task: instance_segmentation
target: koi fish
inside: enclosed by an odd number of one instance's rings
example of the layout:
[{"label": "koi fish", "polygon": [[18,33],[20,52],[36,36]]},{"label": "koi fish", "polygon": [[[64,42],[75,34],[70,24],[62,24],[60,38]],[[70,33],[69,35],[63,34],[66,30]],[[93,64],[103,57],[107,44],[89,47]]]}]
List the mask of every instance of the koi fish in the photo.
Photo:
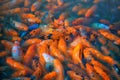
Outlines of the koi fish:
[{"label": "koi fish", "polygon": [[56,80],[64,80],[64,69],[62,64],[58,59],[54,59],[53,61],[54,65],[53,63],[54,67],[54,70],[57,74]]},{"label": "koi fish", "polygon": [[19,35],[18,32],[13,29],[9,29],[5,28],[4,30],[5,34],[7,34],[9,36],[18,36]]},{"label": "koi fish", "polygon": [[86,16],[87,18],[92,16],[95,11],[96,11],[97,7],[97,5],[93,5],[93,6],[89,8],[85,14],[85,18]]},{"label": "koi fish", "polygon": [[30,66],[32,63],[32,59],[35,55],[36,51],[36,45],[32,44],[34,45],[30,45],[28,48],[24,57],[24,64],[28,66]]},{"label": "koi fish", "polygon": [[10,76],[15,77],[23,76],[27,75],[27,72],[25,70],[20,70],[15,72]]},{"label": "koi fish", "polygon": [[33,39],[29,39],[22,43],[22,47],[25,47],[33,44],[40,43],[42,41],[40,39],[36,38],[31,38]]},{"label": "koi fish", "polygon": [[14,60],[10,57],[7,57],[6,59],[6,63],[10,66],[15,70],[24,70],[29,73],[31,73],[29,74],[33,73],[33,70],[32,70],[28,67],[25,66],[19,62],[18,62]]},{"label": "koi fish", "polygon": [[105,72],[98,66],[94,66],[95,71],[105,80],[110,80],[110,77],[105,73],[107,72]]},{"label": "koi fish", "polygon": [[21,47],[20,48],[20,43],[17,41],[15,41],[13,46],[12,49],[12,58],[16,60],[17,61],[22,61],[23,57],[23,53]]},{"label": "koi fish", "polygon": [[86,70],[88,74],[92,80],[101,80],[101,78],[95,71],[93,66],[88,63],[86,65]]},{"label": "koi fish", "polygon": [[6,40],[1,40],[1,42],[4,46],[6,51],[9,52],[11,52],[12,48],[13,45],[15,45],[11,42]]},{"label": "koi fish", "polygon": [[64,4],[63,0],[57,0],[57,2],[58,6],[62,6]]},{"label": "koi fish", "polygon": [[29,33],[31,37],[39,36],[41,31],[41,29],[39,28],[34,30],[33,30]]},{"label": "koi fish", "polygon": [[58,49],[52,45],[50,45],[50,54],[55,57],[61,61],[64,61],[66,59],[64,57],[59,50],[60,49]]},{"label": "koi fish", "polygon": [[0,58],[5,56],[9,54],[5,51],[1,51],[3,52],[0,52]]},{"label": "koi fish", "polygon": [[112,41],[115,41],[119,39],[119,37],[113,34],[107,30],[105,30],[101,29],[102,30],[98,30],[100,31],[98,32],[106,38]]},{"label": "koi fish", "polygon": [[22,30],[27,31],[28,30],[28,26],[24,24],[13,20],[14,21],[12,21],[15,26],[14,27],[19,30]]},{"label": "koi fish", "polygon": [[68,56],[66,52],[67,50],[67,45],[64,39],[61,37],[58,43],[58,49],[63,52],[63,54],[67,57]]}]

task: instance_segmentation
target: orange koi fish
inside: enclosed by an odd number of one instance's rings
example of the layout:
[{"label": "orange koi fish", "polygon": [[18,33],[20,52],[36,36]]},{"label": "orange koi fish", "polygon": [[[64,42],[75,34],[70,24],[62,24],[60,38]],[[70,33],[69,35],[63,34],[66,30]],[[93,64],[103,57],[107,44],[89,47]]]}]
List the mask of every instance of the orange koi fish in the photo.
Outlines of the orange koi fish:
[{"label": "orange koi fish", "polygon": [[82,58],[82,56],[83,48],[81,44],[80,43],[73,49],[72,58],[74,63],[77,64],[80,62],[81,62]]},{"label": "orange koi fish", "polygon": [[50,54],[58,59],[63,62],[65,59],[64,57],[59,50],[59,48],[58,50],[55,46],[51,45],[50,46]]},{"label": "orange koi fish", "polygon": [[114,44],[119,45],[120,45],[120,39],[119,39],[115,41]]},{"label": "orange koi fish", "polygon": [[86,13],[87,9],[85,8],[81,9],[76,13],[80,16],[81,15],[84,15]]},{"label": "orange koi fish", "polygon": [[97,5],[93,5],[93,6],[89,8],[85,14],[85,18],[86,16],[87,18],[92,16],[95,11],[96,11],[97,7]]},{"label": "orange koi fish", "polygon": [[24,64],[28,66],[30,66],[32,63],[32,59],[35,55],[36,51],[36,45],[34,44],[32,45],[30,45],[26,52],[25,56],[24,57]]},{"label": "orange koi fish", "polygon": [[40,58],[39,60],[43,67],[44,65],[45,67],[45,62],[46,64],[45,59],[43,55],[44,53],[48,53],[49,52],[48,48],[49,47],[45,44],[38,46],[37,50]]},{"label": "orange koi fish", "polygon": [[73,59],[74,64],[79,64],[80,63],[81,68],[85,69],[84,68],[84,65],[82,63],[82,57],[83,49],[83,45],[79,43],[73,50],[72,57],[72,61]]},{"label": "orange koi fish", "polygon": [[11,36],[18,36],[19,35],[18,32],[13,29],[9,29],[5,28],[4,31],[6,35]]},{"label": "orange koi fish", "polygon": [[32,37],[36,37],[34,36],[40,35],[41,30],[42,29],[38,28],[34,30],[33,30],[29,33],[31,36]]},{"label": "orange koi fish", "polygon": [[62,6],[64,4],[63,0],[57,0],[57,2],[58,6]]},{"label": "orange koi fish", "polygon": [[20,14],[21,18],[26,19],[30,18],[34,18],[36,16],[34,14],[28,13],[22,13],[24,14]]},{"label": "orange koi fish", "polygon": [[116,40],[120,39],[119,37],[106,30],[101,29],[100,31],[99,29],[99,33],[105,37],[106,38],[112,41],[116,41]]},{"label": "orange koi fish", "polygon": [[25,41],[22,45],[22,47],[26,47],[32,45],[33,44],[40,43],[42,41],[40,39],[36,38],[31,38],[33,39],[29,39]]},{"label": "orange koi fish", "polygon": [[86,70],[88,74],[92,80],[101,80],[101,78],[95,71],[93,66],[88,63],[86,63]]},{"label": "orange koi fish", "polygon": [[13,44],[12,42],[5,40],[1,40],[1,42],[4,46],[6,51],[9,52],[11,52]]},{"label": "orange koi fish", "polygon": [[27,75],[27,74],[26,70],[20,70],[15,72],[10,76],[15,77],[23,76]]},{"label": "orange koi fish", "polygon": [[95,56],[97,58],[101,60],[106,62],[111,65],[117,64],[117,63],[114,59],[109,56],[105,56],[100,52],[97,50],[93,48],[86,48],[86,51],[91,52],[91,54]]},{"label": "orange koi fish", "polygon": [[66,52],[67,50],[67,45],[64,39],[63,40],[62,36],[58,42],[58,48],[61,52],[62,50],[62,53],[66,56],[68,56]]},{"label": "orange koi fish", "polygon": [[40,80],[39,79],[43,73],[41,72],[43,72],[42,68],[40,68],[38,67],[34,72],[32,75],[36,77],[36,80]]},{"label": "orange koi fish", "polygon": [[24,70],[29,73],[32,74],[30,73],[34,73],[32,72],[34,71],[29,68],[18,62],[14,60],[10,57],[7,57],[6,59],[6,63],[10,66],[15,70]]},{"label": "orange koi fish", "polygon": [[15,24],[15,28],[19,30],[22,30],[27,31],[28,30],[28,26],[22,23],[15,21],[12,22]]},{"label": "orange koi fish", "polygon": [[8,55],[9,54],[5,51],[1,51],[3,52],[0,52],[0,58]]},{"label": "orange koi fish", "polygon": [[93,65],[97,66],[104,70],[105,71],[106,71],[109,75],[111,71],[105,66],[101,63],[94,59],[92,59],[90,63]]},{"label": "orange koi fish", "polygon": [[94,66],[95,71],[104,79],[102,80],[110,80],[110,77],[105,73],[107,72],[105,72],[98,66]]},{"label": "orange koi fish", "polygon": [[43,80],[52,80],[56,78],[57,77],[57,73],[54,71],[51,72],[46,74],[43,78]]},{"label": "orange koi fish", "polygon": [[69,44],[71,45],[69,46],[74,47],[79,43],[87,47],[94,47],[89,43],[91,42],[89,42],[85,39],[79,36],[78,36],[73,40],[74,41]]},{"label": "orange koi fish", "polygon": [[64,71],[63,66],[59,60],[58,59],[54,59],[53,61],[54,65],[54,69],[57,74],[56,80],[64,80]]}]

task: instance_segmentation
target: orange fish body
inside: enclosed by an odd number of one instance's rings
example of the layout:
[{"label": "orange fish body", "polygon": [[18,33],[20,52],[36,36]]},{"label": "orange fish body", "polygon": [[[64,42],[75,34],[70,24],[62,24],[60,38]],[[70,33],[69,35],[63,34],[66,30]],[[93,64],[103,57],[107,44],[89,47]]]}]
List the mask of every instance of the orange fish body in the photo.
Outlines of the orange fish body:
[{"label": "orange fish body", "polygon": [[120,39],[119,39],[115,41],[114,44],[119,45],[120,45]]},{"label": "orange fish body", "polygon": [[22,45],[22,47],[24,47],[29,46],[33,44],[40,43],[42,41],[40,39],[36,38],[31,38],[33,39],[29,39],[25,41]]},{"label": "orange fish body", "polygon": [[101,63],[96,60],[92,59],[91,62],[92,65],[94,65],[98,66],[108,73],[110,73],[110,70],[105,66]]},{"label": "orange fish body", "polygon": [[49,51],[48,50],[48,46],[45,44],[38,46],[38,51],[37,49],[40,59],[41,60],[39,60],[43,67],[44,66],[45,66],[46,63],[44,57],[43,58],[43,53],[48,53]]},{"label": "orange fish body", "polygon": [[104,79],[102,80],[110,80],[110,77],[106,74],[107,73],[103,71],[100,67],[96,66],[94,66],[95,71]]},{"label": "orange fish body", "polygon": [[9,54],[5,51],[1,51],[3,52],[0,52],[0,58],[8,55]]},{"label": "orange fish body", "polygon": [[20,15],[22,19],[23,17],[23,19],[34,18],[35,16],[35,15],[30,13],[24,13]]},{"label": "orange fish body", "polygon": [[18,36],[19,35],[18,32],[12,29],[6,29],[6,27],[4,31],[6,35],[11,36]]},{"label": "orange fish body", "polygon": [[94,67],[88,63],[86,65],[86,70],[88,74],[92,80],[101,80],[100,76],[98,76],[95,72]]},{"label": "orange fish body", "polygon": [[50,48],[50,54],[55,57],[61,61],[64,61],[65,60],[64,57],[59,50],[59,48],[58,50],[55,46],[51,45]]},{"label": "orange fish body", "polygon": [[15,24],[15,28],[19,30],[22,30],[27,31],[28,30],[28,26],[22,23],[15,21],[12,22]]},{"label": "orange fish body", "polygon": [[35,56],[36,50],[36,45],[32,44],[34,45],[30,45],[26,52],[25,56],[24,57],[24,63],[25,65],[30,66],[32,62],[32,58]]},{"label": "orange fish body", "polygon": [[105,56],[100,52],[97,50],[93,48],[86,48],[86,50],[90,51],[92,55],[93,55],[97,58],[108,63],[108,64],[112,65],[116,64],[116,61],[112,58],[109,56]]},{"label": "orange fish body", "polygon": [[10,76],[15,77],[23,76],[27,75],[27,72],[25,70],[20,70],[15,72]]},{"label": "orange fish body", "polygon": [[97,7],[97,5],[93,5],[93,6],[89,8],[85,14],[85,18],[86,16],[87,18],[92,16],[95,11],[96,11]]},{"label": "orange fish body", "polygon": [[39,80],[40,76],[41,78],[42,72],[41,68],[38,67],[34,72],[32,75],[36,77],[36,80]]},{"label": "orange fish body", "polygon": [[64,4],[63,0],[57,0],[58,6],[62,6]]},{"label": "orange fish body", "polygon": [[13,36],[11,41],[14,42],[15,41],[19,41],[19,43],[22,39],[19,37],[15,37]]},{"label": "orange fish body", "polygon": [[40,33],[41,29],[39,28],[34,30],[32,30],[29,34],[32,36],[30,37],[35,37],[36,35],[40,35]]},{"label": "orange fish body", "polygon": [[54,65],[54,69],[56,73],[57,71],[57,75],[56,80],[64,80],[64,71],[63,66],[59,60],[57,59],[56,59],[53,61]]},{"label": "orange fish body", "polygon": [[80,9],[77,14],[80,16],[80,15],[84,15],[86,13],[87,9],[83,9],[85,8],[81,9]]},{"label": "orange fish body", "polygon": [[82,55],[81,50],[80,52],[81,46],[81,44],[79,44],[73,49],[72,58],[74,63],[77,64],[82,60],[82,56],[79,55]]},{"label": "orange fish body", "polygon": [[67,45],[64,39],[61,37],[58,43],[58,49],[63,52],[64,55],[67,56],[67,52],[66,54],[67,49]]},{"label": "orange fish body", "polygon": [[13,44],[12,42],[5,40],[1,40],[1,42],[4,46],[6,51],[9,52],[11,52]]},{"label": "orange fish body", "polygon": [[57,73],[54,71],[51,72],[46,74],[43,78],[43,80],[52,80],[56,78],[57,77]]},{"label": "orange fish body", "polygon": [[9,56],[6,60],[6,63],[10,66],[15,70],[24,70],[29,73],[32,74],[30,73],[34,73],[32,72],[34,71],[29,68],[18,62],[14,60],[10,57]]},{"label": "orange fish body", "polygon": [[106,38],[112,41],[115,41],[119,39],[119,37],[106,30],[101,29],[100,31],[99,29],[99,33],[105,37]]}]

